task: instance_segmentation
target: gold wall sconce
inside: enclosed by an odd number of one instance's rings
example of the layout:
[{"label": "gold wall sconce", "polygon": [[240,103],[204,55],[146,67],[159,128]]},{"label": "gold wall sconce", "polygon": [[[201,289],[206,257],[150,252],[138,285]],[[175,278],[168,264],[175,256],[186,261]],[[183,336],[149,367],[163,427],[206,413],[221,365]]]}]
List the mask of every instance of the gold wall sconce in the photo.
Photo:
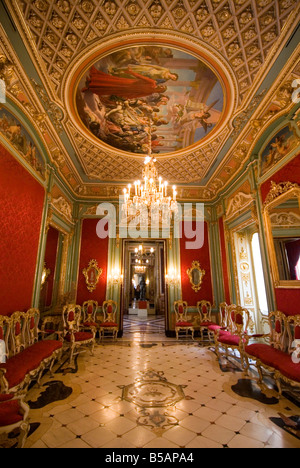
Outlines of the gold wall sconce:
[{"label": "gold wall sconce", "polygon": [[121,274],[120,270],[116,269],[114,270],[113,270],[111,275],[109,276],[109,280],[111,284],[117,285],[121,285],[123,282],[123,274]]}]

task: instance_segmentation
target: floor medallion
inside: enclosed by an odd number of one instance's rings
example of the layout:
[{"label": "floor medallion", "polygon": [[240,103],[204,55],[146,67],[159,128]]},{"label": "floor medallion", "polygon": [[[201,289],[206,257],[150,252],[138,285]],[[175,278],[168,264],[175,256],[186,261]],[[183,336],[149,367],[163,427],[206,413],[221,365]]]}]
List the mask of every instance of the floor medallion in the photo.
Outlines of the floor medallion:
[{"label": "floor medallion", "polygon": [[185,386],[174,384],[166,379],[163,372],[152,370],[148,370],[144,372],[140,372],[138,377],[132,384],[122,387],[122,399],[127,401],[136,405],[138,414],[137,423],[140,425],[146,426],[150,429],[156,431],[163,431],[173,426],[178,424],[178,419],[172,414],[172,410],[175,404],[186,398],[183,389]]}]

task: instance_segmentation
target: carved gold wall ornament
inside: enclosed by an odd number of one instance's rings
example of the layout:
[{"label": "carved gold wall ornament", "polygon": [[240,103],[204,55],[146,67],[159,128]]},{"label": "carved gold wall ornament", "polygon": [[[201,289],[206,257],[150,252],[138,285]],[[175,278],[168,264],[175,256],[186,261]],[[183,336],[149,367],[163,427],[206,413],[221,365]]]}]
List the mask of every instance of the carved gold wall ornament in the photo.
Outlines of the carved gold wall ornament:
[{"label": "carved gold wall ornament", "polygon": [[90,260],[88,267],[88,268],[83,269],[82,273],[85,277],[87,286],[87,288],[91,293],[95,290],[97,285],[99,281],[99,279],[103,271],[102,269],[98,267],[98,264],[96,260]]},{"label": "carved gold wall ornament", "polygon": [[187,271],[188,276],[191,284],[194,291],[197,292],[201,289],[201,287],[205,273],[206,273],[204,269],[201,269],[199,261],[193,261],[191,267]]}]

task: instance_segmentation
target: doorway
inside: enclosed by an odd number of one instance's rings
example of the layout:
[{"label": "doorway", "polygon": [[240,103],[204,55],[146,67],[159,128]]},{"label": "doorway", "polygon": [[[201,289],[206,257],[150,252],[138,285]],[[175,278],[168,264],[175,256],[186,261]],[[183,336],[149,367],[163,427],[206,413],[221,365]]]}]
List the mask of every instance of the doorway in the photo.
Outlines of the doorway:
[{"label": "doorway", "polygon": [[123,273],[122,310],[122,321],[123,335],[130,340],[144,339],[148,335],[165,336],[167,316],[166,297],[165,272],[166,261],[165,254],[165,240],[150,240],[146,241],[136,240],[124,240],[123,251]]}]

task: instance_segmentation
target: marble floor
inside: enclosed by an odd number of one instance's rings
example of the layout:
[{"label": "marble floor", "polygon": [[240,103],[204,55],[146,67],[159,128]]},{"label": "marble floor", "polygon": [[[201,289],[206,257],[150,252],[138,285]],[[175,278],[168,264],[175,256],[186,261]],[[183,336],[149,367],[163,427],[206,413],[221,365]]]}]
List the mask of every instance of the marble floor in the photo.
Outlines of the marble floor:
[{"label": "marble floor", "polygon": [[[288,394],[280,400],[271,392],[267,397],[252,380],[245,377],[234,360],[218,362],[212,346],[203,346],[197,341],[177,341],[158,332],[146,333],[133,328],[125,333],[124,337],[114,342],[108,340],[96,346],[93,357],[88,350],[76,356],[73,366],[69,366],[66,354],[56,367],[52,378],[48,373],[43,376],[40,389],[36,384],[29,389],[26,400],[30,407],[30,432],[24,448],[195,448],[300,448],[300,436],[297,428],[300,412],[300,401]],[[9,438],[0,441],[0,447],[15,448],[17,434],[10,434]]]}]

